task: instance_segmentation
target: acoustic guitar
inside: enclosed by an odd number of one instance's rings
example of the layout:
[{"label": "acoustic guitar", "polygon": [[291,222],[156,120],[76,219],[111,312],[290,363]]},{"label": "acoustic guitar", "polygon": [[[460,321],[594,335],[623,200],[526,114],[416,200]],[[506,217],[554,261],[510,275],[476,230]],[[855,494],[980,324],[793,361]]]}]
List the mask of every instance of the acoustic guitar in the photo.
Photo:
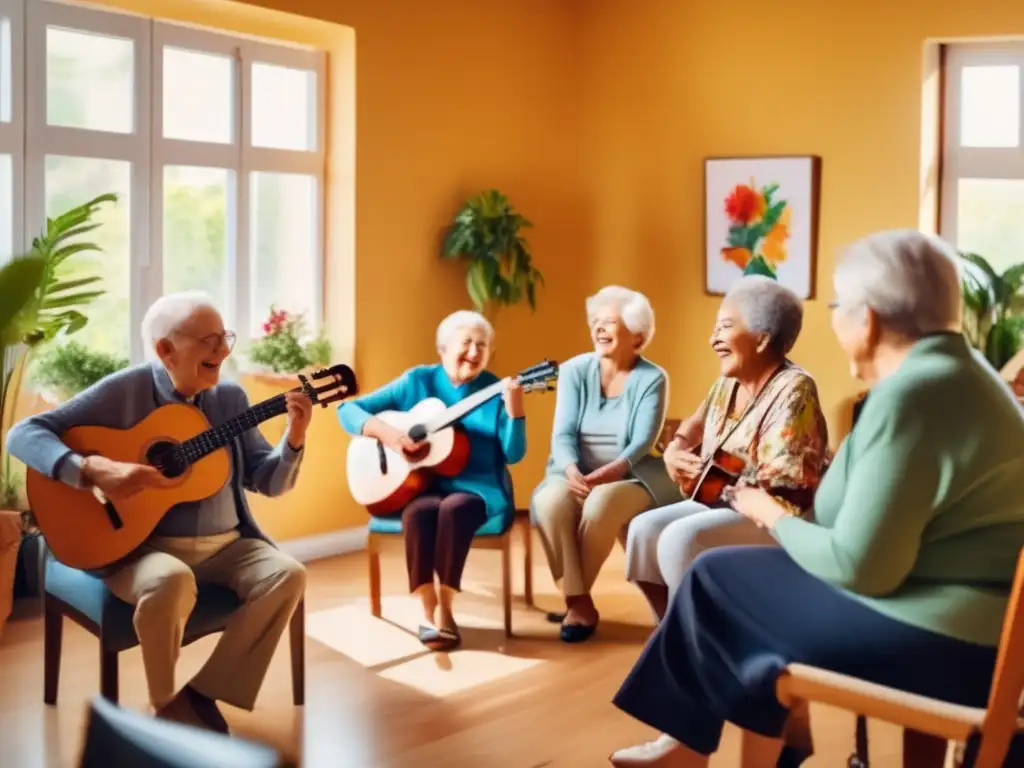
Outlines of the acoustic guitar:
[{"label": "acoustic guitar", "polygon": [[734,486],[739,480],[746,465],[743,459],[720,448],[705,462],[705,465],[697,476],[683,481],[679,488],[687,500],[694,500],[709,507],[721,504],[723,491],[728,487]]},{"label": "acoustic guitar", "polygon": [[[144,489],[114,504],[96,488],[78,489],[29,468],[25,483],[29,503],[38,526],[55,557],[66,565],[83,570],[101,568],[124,558],[146,540],[169,509],[182,502],[194,502],[213,496],[229,481],[231,469],[230,441],[263,422],[287,412],[285,394],[280,394],[257,404],[213,428],[199,408],[186,403],[173,403],[160,406],[128,430],[94,426],[77,426],[66,431],[60,439],[81,456],[99,455],[115,461],[151,465],[173,481],[169,486]],[[301,386],[290,391],[303,393],[314,403],[326,408],[330,403],[358,394],[355,373],[344,364],[311,373],[309,379],[326,382],[315,387],[304,374],[298,376]]]},{"label": "acoustic guitar", "polygon": [[[457,424],[458,420],[501,394],[505,386],[504,381],[499,381],[448,407],[438,398],[425,398],[408,411],[385,411],[374,415],[380,420],[400,430],[418,443],[423,442],[423,450],[414,457],[395,451],[373,438],[358,436],[353,437],[347,452],[347,474],[350,491],[355,501],[366,508],[372,516],[389,515],[402,509],[425,490],[433,476],[455,477],[464,469],[469,457],[469,438]],[[520,372],[515,376],[525,392],[546,391],[553,389],[558,373],[558,363],[546,360]]]}]

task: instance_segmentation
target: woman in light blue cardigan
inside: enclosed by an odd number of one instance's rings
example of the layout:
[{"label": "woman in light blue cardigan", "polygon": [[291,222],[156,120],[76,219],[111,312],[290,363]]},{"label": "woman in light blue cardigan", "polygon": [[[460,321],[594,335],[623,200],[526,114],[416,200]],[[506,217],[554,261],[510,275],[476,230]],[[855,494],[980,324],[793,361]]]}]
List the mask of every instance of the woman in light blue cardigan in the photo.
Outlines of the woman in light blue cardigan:
[{"label": "woman in light blue cardigan", "polygon": [[532,496],[531,511],[538,524],[553,578],[561,583],[567,610],[565,614],[550,614],[550,620],[562,622],[561,637],[564,642],[579,642],[591,637],[600,618],[589,592],[616,540],[632,518],[647,509],[680,500],[679,490],[669,477],[661,460],[650,454],[663,428],[668,398],[668,380],[665,371],[640,355],[654,335],[654,312],[645,296],[620,286],[608,286],[587,300],[586,310],[595,351],[576,356],[560,367],[551,449],[545,478]]}]

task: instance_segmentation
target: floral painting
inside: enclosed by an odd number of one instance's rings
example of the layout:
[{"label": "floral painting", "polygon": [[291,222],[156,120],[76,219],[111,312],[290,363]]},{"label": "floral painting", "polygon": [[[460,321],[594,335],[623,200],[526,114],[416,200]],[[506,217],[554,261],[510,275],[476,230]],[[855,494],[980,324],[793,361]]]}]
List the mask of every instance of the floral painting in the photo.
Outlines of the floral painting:
[{"label": "floral painting", "polygon": [[817,231],[818,157],[725,158],[707,160],[705,169],[706,243],[705,266],[706,292],[715,295],[724,294],[734,280],[746,273],[757,273],[772,276],[804,298],[812,298]]}]

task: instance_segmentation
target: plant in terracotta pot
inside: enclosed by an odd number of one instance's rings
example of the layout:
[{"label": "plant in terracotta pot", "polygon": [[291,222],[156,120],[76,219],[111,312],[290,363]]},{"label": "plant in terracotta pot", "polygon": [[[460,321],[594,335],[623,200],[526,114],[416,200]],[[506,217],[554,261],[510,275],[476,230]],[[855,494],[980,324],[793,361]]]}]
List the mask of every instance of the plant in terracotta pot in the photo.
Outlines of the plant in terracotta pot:
[{"label": "plant in terracotta pot", "polygon": [[307,331],[304,314],[293,314],[271,305],[270,315],[262,327],[264,335],[250,344],[247,350],[247,357],[259,370],[279,375],[299,373],[312,368],[330,365],[331,345],[322,332],[313,338]]}]

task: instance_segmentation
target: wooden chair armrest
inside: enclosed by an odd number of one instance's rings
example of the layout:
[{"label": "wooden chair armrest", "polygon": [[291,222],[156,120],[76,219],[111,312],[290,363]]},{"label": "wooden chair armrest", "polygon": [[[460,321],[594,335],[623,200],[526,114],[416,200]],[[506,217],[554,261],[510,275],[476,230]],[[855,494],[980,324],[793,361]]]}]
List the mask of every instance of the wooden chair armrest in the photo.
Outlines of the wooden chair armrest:
[{"label": "wooden chair armrest", "polygon": [[891,688],[815,667],[799,664],[790,664],[777,680],[776,691],[780,702],[787,706],[798,700],[818,702],[954,741],[965,741],[972,730],[979,729],[986,713],[986,709],[961,706]]}]

